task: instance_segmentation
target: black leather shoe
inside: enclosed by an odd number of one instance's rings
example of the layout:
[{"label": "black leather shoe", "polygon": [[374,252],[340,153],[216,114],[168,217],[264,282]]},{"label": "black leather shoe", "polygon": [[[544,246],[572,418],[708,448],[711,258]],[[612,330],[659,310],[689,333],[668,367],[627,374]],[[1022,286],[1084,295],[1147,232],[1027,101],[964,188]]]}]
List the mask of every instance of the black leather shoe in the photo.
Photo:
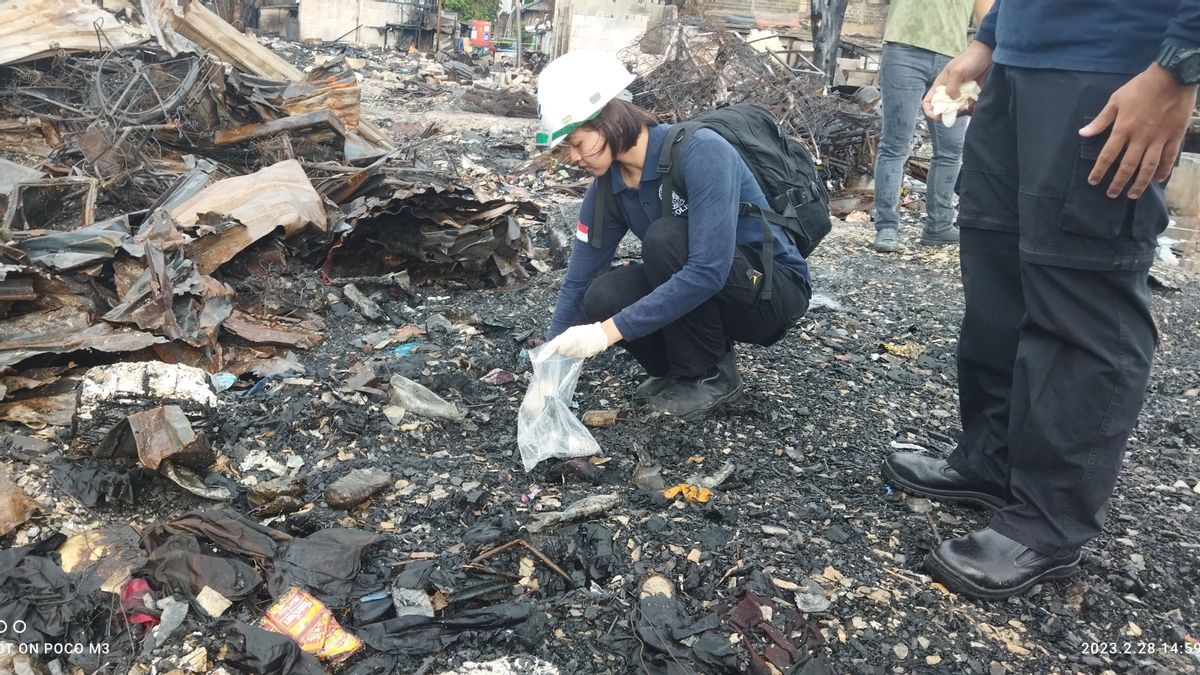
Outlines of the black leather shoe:
[{"label": "black leather shoe", "polygon": [[1053,557],[1043,555],[988,527],[968,535],[943,542],[925,558],[925,568],[938,580],[955,592],[983,599],[1000,599],[1024,593],[1036,584],[1070,576],[1076,572],[1082,556],[1080,551]]},{"label": "black leather shoe", "polygon": [[651,376],[640,384],[635,390],[633,394],[633,400],[643,402],[649,400],[660,393],[674,382],[675,378],[668,376]]},{"label": "black leather shoe", "polygon": [[887,481],[906,492],[939,500],[961,502],[994,510],[1005,508],[1006,498],[987,489],[973,484],[965,477],[949,466],[946,460],[911,452],[897,452],[889,456],[883,463],[882,474]]},{"label": "black leather shoe", "polygon": [[742,379],[737,370],[735,357],[732,350],[726,353],[711,372],[703,376],[695,378],[676,378],[674,382],[649,401],[652,408],[691,421],[701,420],[719,406],[735,399],[741,394],[743,387]]}]

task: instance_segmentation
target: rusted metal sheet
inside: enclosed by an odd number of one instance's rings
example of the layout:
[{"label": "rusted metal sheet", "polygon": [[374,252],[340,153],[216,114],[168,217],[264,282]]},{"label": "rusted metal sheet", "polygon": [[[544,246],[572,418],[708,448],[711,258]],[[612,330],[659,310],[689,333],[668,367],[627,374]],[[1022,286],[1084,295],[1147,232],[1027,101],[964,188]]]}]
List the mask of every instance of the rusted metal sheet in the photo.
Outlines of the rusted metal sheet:
[{"label": "rusted metal sheet", "polygon": [[40,430],[49,427],[66,427],[70,426],[76,407],[76,395],[74,391],[68,391],[37,397],[33,397],[22,400],[0,403],[0,420],[21,424],[31,429]]},{"label": "rusted metal sheet", "polygon": [[175,405],[163,405],[152,409],[130,415],[110,430],[93,454],[99,458],[136,457],[142,466],[150,470],[158,470],[161,463],[169,459],[172,463],[199,468],[210,466],[215,458],[205,435],[195,431],[181,408]]},{"label": "rusted metal sheet", "polygon": [[329,110],[317,110],[310,112],[292,115],[268,122],[244,125],[233,129],[217,131],[214,135],[214,144],[220,146],[228,146],[271,137],[283,133],[294,133],[335,135],[343,140],[346,135],[346,129],[336,115]]},{"label": "rusted metal sheet", "polygon": [[291,324],[257,317],[235,309],[223,325],[226,331],[251,342],[292,346],[308,349],[315,347],[323,341],[324,322],[316,316],[299,323]]},{"label": "rusted metal sheet", "polygon": [[223,231],[204,235],[187,246],[186,252],[202,274],[210,274],[245,248],[279,228],[287,237],[306,229],[327,232],[328,224],[323,202],[312,186],[304,170],[297,160],[287,160],[249,175],[229,178],[216,182],[174,209],[171,214],[183,228],[193,228],[204,214],[218,214],[237,223]]},{"label": "rusted metal sheet", "polygon": [[12,318],[0,323],[0,366],[12,366],[28,358],[47,353],[60,354],[89,349],[115,353],[135,351],[166,341],[164,338],[136,330],[115,327],[103,321],[92,325],[87,311],[79,307],[68,307],[35,312]]},{"label": "rusted metal sheet", "polygon": [[8,65],[53,55],[65,51],[98,51],[106,48],[124,46],[145,39],[146,34],[138,28],[118,21],[112,14],[82,0],[0,0],[0,65]]}]

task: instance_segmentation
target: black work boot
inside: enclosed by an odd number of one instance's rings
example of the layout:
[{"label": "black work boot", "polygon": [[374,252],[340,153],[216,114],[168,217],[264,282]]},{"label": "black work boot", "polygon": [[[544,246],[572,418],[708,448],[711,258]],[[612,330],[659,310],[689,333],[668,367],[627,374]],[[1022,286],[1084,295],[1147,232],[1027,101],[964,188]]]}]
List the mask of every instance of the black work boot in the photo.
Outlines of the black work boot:
[{"label": "black work boot", "polygon": [[741,394],[743,387],[742,379],[737,370],[734,354],[731,349],[722,357],[713,370],[703,376],[688,378],[676,378],[673,383],[651,399],[650,405],[663,412],[680,417],[688,421],[696,421],[702,419],[720,405],[735,399]]},{"label": "black work boot", "polygon": [[925,558],[925,568],[938,580],[955,592],[983,599],[1000,599],[1024,593],[1036,584],[1070,576],[1076,572],[1082,556],[1079,550],[1054,556],[1043,555],[990,528],[985,528],[967,535],[944,541]]},{"label": "black work boot", "polygon": [[882,473],[885,479],[896,487],[908,493],[944,501],[961,502],[993,510],[1003,509],[1007,501],[1005,496],[997,493],[985,486],[977,485],[948,465],[946,460],[911,452],[895,452],[883,462]]},{"label": "black work boot", "polygon": [[924,229],[919,243],[924,246],[942,246],[958,244],[960,239],[959,234],[959,228],[954,225],[950,225],[937,230]]},{"label": "black work boot", "polygon": [[648,401],[668,387],[674,382],[674,378],[670,376],[650,376],[640,384],[634,391],[633,396],[634,401],[641,402]]}]

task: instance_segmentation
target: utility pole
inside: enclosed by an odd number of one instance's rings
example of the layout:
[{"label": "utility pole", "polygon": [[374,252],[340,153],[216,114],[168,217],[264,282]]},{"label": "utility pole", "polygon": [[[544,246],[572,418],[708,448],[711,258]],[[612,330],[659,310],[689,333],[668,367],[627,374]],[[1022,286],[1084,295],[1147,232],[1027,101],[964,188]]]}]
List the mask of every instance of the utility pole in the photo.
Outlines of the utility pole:
[{"label": "utility pole", "polygon": [[437,6],[435,30],[435,37],[434,50],[435,56],[440,50],[440,30],[442,22],[442,0],[437,0]]},{"label": "utility pole", "polygon": [[514,0],[516,27],[517,44],[516,61],[516,67],[519,72],[522,64],[522,30],[521,7],[521,0]]}]

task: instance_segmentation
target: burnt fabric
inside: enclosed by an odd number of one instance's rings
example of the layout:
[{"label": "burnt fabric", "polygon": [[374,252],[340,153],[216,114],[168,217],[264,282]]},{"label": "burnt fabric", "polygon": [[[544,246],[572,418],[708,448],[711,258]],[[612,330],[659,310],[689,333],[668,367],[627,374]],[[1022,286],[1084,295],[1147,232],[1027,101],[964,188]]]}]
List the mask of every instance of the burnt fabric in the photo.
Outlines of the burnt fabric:
[{"label": "burnt fabric", "polygon": [[[38,543],[0,551],[0,623],[7,631],[0,634],[0,640],[30,644],[76,642],[91,634],[90,625],[98,613],[103,613],[100,592],[101,580],[93,576],[64,572],[58,563],[46,556],[57,549],[66,538],[62,534]],[[20,626],[22,621],[24,630],[14,630],[14,625]]]},{"label": "burnt fabric", "polygon": [[191,512],[171,522],[155,526],[147,530],[144,546],[149,552],[161,544],[174,534],[201,535],[226,552],[255,559],[260,562],[270,561],[278,555],[281,545],[291,541],[291,536],[263,525],[231,509],[201,512]]},{"label": "burnt fabric", "polygon": [[133,505],[136,497],[135,486],[141,479],[143,474],[142,468],[117,468],[90,457],[76,459],[60,458],[51,463],[52,478],[58,485],[86,506],[93,507],[106,503],[122,502]]},{"label": "burnt fabric", "polygon": [[237,621],[228,628],[228,650],[225,656],[225,661],[250,673],[261,675],[323,675],[327,672],[313,655],[306,653],[290,637]]},{"label": "burnt fabric", "polygon": [[1007,505],[993,515],[989,527],[1040,553],[1052,556],[1070,553],[1101,532],[1128,440],[1142,406],[1156,341],[1147,278],[1157,236],[1168,223],[1162,184],[1152,183],[1138,200],[1105,195],[1118,160],[1098,186],[1085,180],[1108,136],[1081,140],[1077,131],[1102,109],[1111,94],[1128,80],[1128,76],[1053,70],[1029,70],[996,65],[988,79],[967,134],[961,183],[961,265],[966,304],[957,357],[963,433],[949,465],[980,486],[1009,497]]},{"label": "burnt fabric", "polygon": [[363,626],[358,629],[358,637],[371,648],[387,653],[415,656],[437,653],[453,644],[466,633],[476,631],[488,631],[515,626],[528,620],[534,614],[534,606],[529,603],[513,603],[497,603],[487,607],[458,612],[449,617],[433,618],[416,615],[401,616],[382,622]]},{"label": "burnt fabric", "polygon": [[348,603],[350,593],[355,590],[364,549],[382,540],[379,535],[358,530],[342,528],[331,528],[318,531],[302,539],[293,539],[282,554],[275,561],[268,587],[272,597],[278,597],[292,587],[299,587],[309,592],[329,606],[343,606]]},{"label": "burnt fabric", "polygon": [[241,600],[253,593],[262,583],[262,578],[253,566],[239,559],[214,555],[206,551],[195,536],[175,535],[150,552],[147,569],[153,578],[171,591],[195,597],[206,585],[232,601]]}]

